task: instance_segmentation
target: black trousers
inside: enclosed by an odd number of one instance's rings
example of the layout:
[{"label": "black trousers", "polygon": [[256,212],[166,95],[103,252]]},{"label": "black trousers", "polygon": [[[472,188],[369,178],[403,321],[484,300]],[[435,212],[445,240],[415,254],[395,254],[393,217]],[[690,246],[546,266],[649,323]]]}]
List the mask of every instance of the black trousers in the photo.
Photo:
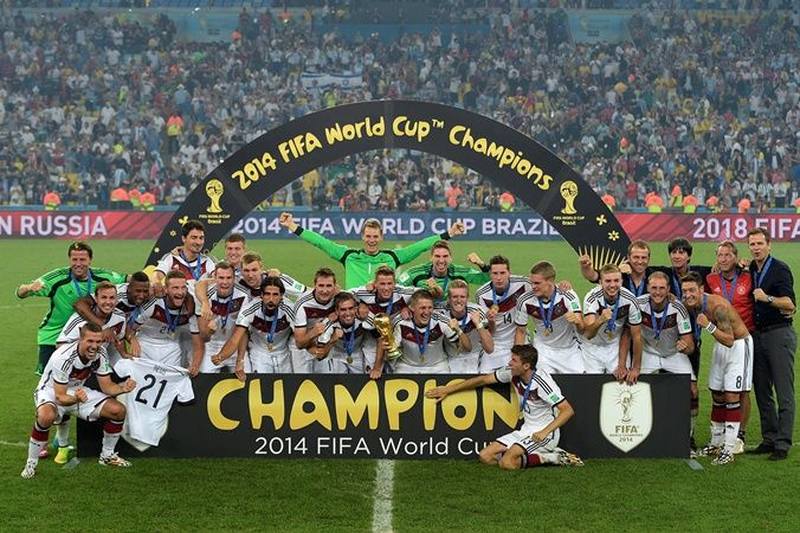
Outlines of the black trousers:
[{"label": "black trousers", "polygon": [[794,361],[797,344],[796,334],[791,325],[753,334],[754,350],[753,384],[760,416],[763,443],[774,445],[775,449],[788,451],[791,446],[795,412],[794,373]]}]

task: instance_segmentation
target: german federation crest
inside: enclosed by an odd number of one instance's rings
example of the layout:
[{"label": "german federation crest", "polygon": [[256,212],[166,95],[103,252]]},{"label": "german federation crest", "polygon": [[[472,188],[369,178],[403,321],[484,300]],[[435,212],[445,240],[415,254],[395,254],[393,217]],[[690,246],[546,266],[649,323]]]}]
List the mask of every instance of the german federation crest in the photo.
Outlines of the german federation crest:
[{"label": "german federation crest", "polygon": [[652,430],[653,415],[652,400],[650,384],[641,382],[631,386],[624,383],[610,382],[603,385],[600,404],[600,424],[601,432],[610,443],[625,453],[629,452],[646,440]]}]

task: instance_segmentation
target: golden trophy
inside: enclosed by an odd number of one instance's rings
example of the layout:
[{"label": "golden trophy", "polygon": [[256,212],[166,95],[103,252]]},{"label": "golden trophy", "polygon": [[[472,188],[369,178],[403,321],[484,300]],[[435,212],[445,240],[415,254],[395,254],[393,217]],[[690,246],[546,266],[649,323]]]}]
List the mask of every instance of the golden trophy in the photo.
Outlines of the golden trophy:
[{"label": "golden trophy", "polygon": [[212,178],[206,185],[206,193],[210,201],[210,205],[207,209],[207,212],[212,213],[220,213],[223,211],[220,205],[220,200],[224,192],[224,187],[221,181]]},{"label": "golden trophy", "polygon": [[395,341],[391,318],[385,313],[375,314],[374,321],[374,325],[381,338],[386,340],[387,346],[384,354],[384,358],[389,361],[394,360],[400,357],[402,353]]},{"label": "golden trophy", "polygon": [[565,207],[561,209],[561,214],[573,215],[577,213],[577,211],[574,206],[574,202],[578,195],[578,186],[574,181],[568,180],[563,182],[560,188],[560,193],[565,202]]}]

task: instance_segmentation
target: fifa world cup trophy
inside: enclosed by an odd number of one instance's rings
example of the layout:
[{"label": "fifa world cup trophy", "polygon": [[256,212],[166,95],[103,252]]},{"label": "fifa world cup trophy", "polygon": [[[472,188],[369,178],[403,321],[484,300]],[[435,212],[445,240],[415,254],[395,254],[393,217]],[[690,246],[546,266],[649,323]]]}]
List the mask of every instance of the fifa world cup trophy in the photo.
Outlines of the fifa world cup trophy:
[{"label": "fifa world cup trophy", "polygon": [[387,344],[387,349],[385,355],[385,360],[394,360],[400,357],[402,353],[395,341],[390,317],[387,314],[381,313],[374,316],[374,325],[381,338],[386,340]]}]

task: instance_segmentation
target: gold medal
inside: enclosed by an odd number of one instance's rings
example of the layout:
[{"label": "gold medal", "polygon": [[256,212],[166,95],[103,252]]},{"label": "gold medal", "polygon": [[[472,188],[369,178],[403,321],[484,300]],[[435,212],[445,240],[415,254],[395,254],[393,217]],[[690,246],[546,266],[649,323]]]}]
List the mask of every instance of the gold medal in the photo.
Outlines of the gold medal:
[{"label": "gold medal", "polygon": [[353,363],[353,359],[352,356],[347,356],[346,360],[348,364],[352,364]]},{"label": "gold medal", "polygon": [[273,343],[269,343],[267,344],[268,348],[269,351],[273,351],[274,345]]},{"label": "gold medal", "polygon": [[492,311],[495,313],[499,312],[499,305],[495,304],[494,304],[490,307],[490,311]]},{"label": "gold medal", "polygon": [[613,340],[614,333],[611,331],[607,331],[606,333],[607,337],[609,340]]},{"label": "gold medal", "polygon": [[421,354],[420,357],[420,362],[423,363],[425,362],[425,358],[424,355]]},{"label": "gold medal", "polygon": [[545,336],[549,336],[551,332],[548,328],[545,328],[543,331],[543,335]]}]

